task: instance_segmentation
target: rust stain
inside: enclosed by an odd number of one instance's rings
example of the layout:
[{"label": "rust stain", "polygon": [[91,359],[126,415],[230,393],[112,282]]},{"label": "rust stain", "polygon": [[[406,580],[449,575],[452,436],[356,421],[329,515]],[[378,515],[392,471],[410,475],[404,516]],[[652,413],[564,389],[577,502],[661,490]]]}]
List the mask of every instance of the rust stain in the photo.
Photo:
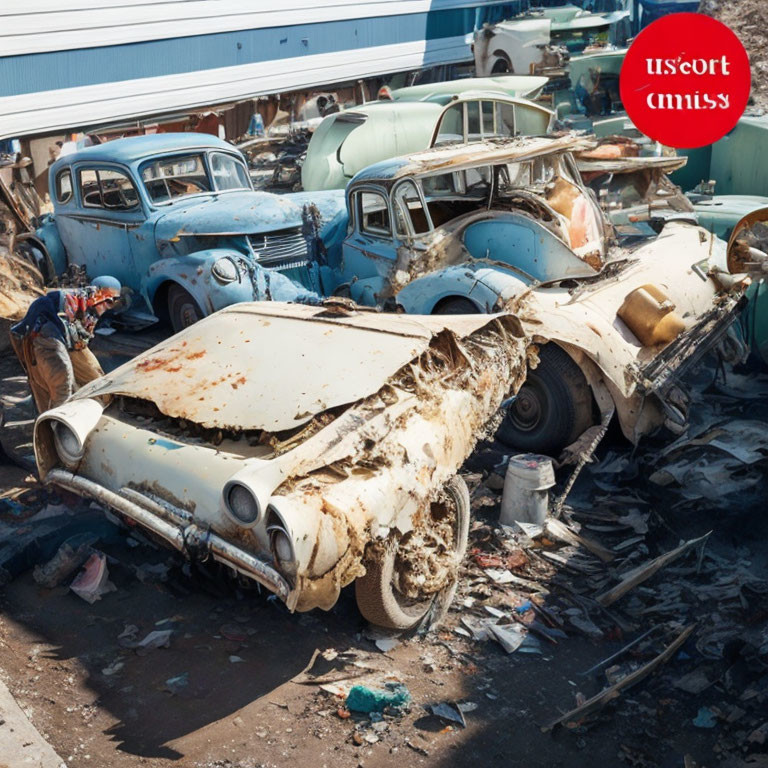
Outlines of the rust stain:
[{"label": "rust stain", "polygon": [[152,357],[138,363],[137,362],[136,368],[145,373],[164,368],[170,361],[161,357]]},{"label": "rust stain", "polygon": [[187,359],[192,360],[202,358],[206,353],[205,349],[197,352],[191,353],[187,355]]}]

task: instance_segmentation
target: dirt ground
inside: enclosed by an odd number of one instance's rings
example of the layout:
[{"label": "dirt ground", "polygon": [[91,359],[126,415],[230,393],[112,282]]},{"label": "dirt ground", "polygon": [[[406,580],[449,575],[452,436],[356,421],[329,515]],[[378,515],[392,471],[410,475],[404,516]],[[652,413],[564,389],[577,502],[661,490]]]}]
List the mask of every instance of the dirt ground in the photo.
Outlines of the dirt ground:
[{"label": "dirt ground", "polygon": [[[618,435],[609,435],[596,464],[578,480],[565,518],[575,529],[616,551],[616,561],[602,564],[580,548],[502,531],[497,524],[500,496],[492,468],[500,458],[498,444],[483,444],[466,466],[475,517],[458,596],[442,628],[426,637],[397,638],[382,651],[360,617],[349,587],[333,611],[290,615],[278,601],[223,579],[218,572],[190,566],[129,530],[109,525],[95,505],[70,508],[41,488],[25,470],[5,464],[0,470],[0,541],[14,543],[52,520],[60,541],[76,526],[96,526],[115,590],[90,606],[64,586],[42,589],[26,567],[0,593],[0,666],[5,682],[31,720],[69,766],[232,768],[303,765],[345,767],[390,765],[402,759],[413,765],[558,766],[725,766],[739,768],[767,765],[768,599],[764,464],[758,462],[721,479],[736,489],[730,498],[714,492],[690,500],[674,484],[662,487],[646,481],[670,436],[633,451]],[[705,369],[700,423],[768,422],[768,378],[736,375],[712,389]],[[588,718],[576,717],[548,731],[542,727],[657,656],[684,626],[697,625],[689,641],[657,671]],[[592,598],[634,566],[712,530],[704,554],[684,556],[605,611]],[[355,682],[378,688],[395,681],[405,684],[412,698],[408,712],[375,718],[345,711],[343,694]],[[475,630],[495,612],[529,631],[529,639],[513,654]],[[24,416],[23,381],[7,356],[0,369],[6,416]],[[431,705],[461,703],[467,727],[430,713]],[[654,626],[659,631],[593,674],[584,673]],[[148,632],[172,630],[168,646],[148,650],[134,647]],[[495,580],[492,565],[500,562],[528,586]],[[706,676],[705,686],[679,688],[686,676]],[[108,368],[123,358],[103,345],[101,353]],[[745,481],[749,471],[758,471],[758,484]],[[707,453],[711,473],[722,466]]]}]

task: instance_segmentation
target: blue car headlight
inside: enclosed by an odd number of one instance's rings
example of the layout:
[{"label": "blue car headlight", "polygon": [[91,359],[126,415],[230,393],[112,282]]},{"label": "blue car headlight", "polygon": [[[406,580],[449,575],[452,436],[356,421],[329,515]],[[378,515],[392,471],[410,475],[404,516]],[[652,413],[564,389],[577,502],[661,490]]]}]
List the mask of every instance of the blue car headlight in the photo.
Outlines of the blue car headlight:
[{"label": "blue car headlight", "polygon": [[225,284],[240,280],[240,273],[236,262],[231,257],[223,257],[216,261],[212,266],[211,271],[214,277],[220,282]]}]

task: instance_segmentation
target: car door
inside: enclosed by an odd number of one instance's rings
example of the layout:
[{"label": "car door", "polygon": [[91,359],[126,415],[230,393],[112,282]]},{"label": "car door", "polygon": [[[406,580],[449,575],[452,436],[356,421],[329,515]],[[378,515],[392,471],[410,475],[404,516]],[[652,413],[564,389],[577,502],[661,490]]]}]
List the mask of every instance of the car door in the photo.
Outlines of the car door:
[{"label": "car door", "polygon": [[371,187],[362,187],[354,190],[350,196],[350,206],[353,217],[353,231],[343,244],[342,276],[344,281],[351,283],[353,298],[359,303],[374,305],[380,302],[378,297],[388,282],[396,262],[398,245],[393,234],[392,215],[388,197],[382,190]]},{"label": "car door", "polygon": [[80,164],[73,169],[76,205],[57,211],[57,223],[62,235],[69,258],[69,263],[84,267],[90,277],[106,274],[115,276],[122,284],[139,290],[139,276],[134,260],[130,243],[129,232],[139,227],[146,219],[137,190],[127,170],[118,166]]}]

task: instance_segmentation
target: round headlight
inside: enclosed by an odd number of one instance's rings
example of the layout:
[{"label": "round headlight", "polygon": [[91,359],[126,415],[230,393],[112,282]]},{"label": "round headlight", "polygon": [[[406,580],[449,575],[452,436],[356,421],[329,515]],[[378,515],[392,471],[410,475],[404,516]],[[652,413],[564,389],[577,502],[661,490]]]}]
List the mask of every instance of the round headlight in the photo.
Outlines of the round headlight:
[{"label": "round headlight", "polygon": [[259,502],[250,490],[245,486],[239,483],[232,483],[225,492],[225,502],[228,510],[235,520],[241,525],[251,527],[255,525],[259,520],[261,512]]},{"label": "round headlight", "polygon": [[278,528],[274,528],[271,532],[271,545],[274,556],[280,568],[288,573],[292,573],[295,569],[295,559],[292,542],[285,530]]},{"label": "round headlight", "polygon": [[61,461],[69,468],[77,465],[82,458],[84,451],[77,436],[72,429],[62,422],[57,421],[52,425],[55,447]]},{"label": "round headlight", "polygon": [[215,278],[223,283],[228,283],[233,282],[239,279],[239,271],[234,261],[227,257],[223,257],[214,263],[211,270]]}]

